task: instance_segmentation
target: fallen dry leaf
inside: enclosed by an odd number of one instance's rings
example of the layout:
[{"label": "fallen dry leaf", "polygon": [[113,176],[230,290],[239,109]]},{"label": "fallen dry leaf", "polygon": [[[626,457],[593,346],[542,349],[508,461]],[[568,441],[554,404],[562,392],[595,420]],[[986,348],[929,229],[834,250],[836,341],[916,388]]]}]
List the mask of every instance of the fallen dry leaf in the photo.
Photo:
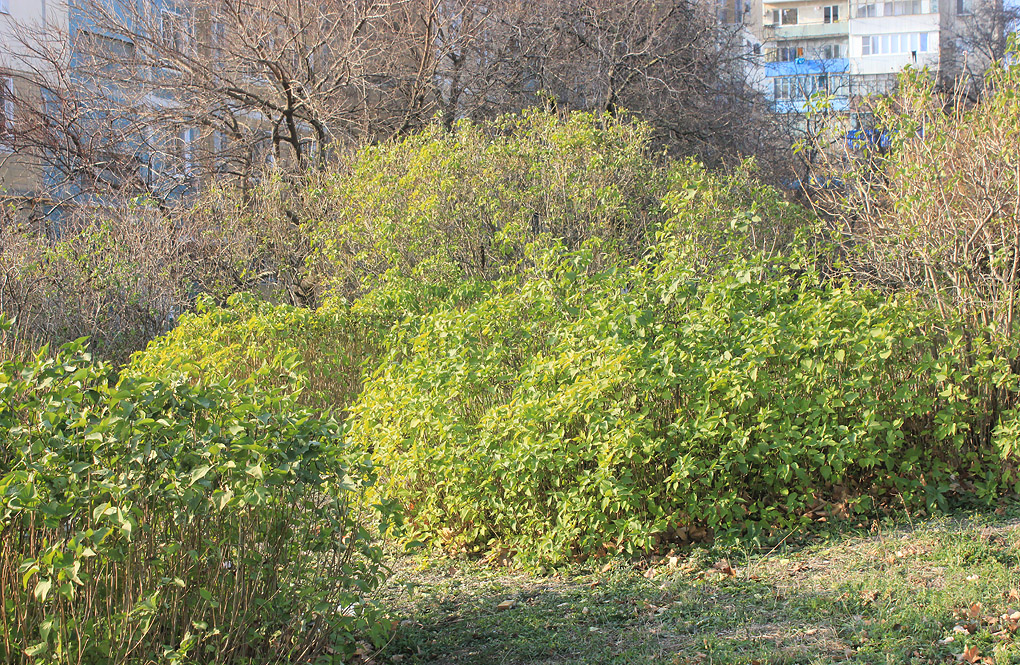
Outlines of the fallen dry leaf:
[{"label": "fallen dry leaf", "polygon": [[726,576],[735,576],[735,570],[731,566],[727,559],[721,559],[714,564],[713,564],[712,568],[717,571],[720,572]]},{"label": "fallen dry leaf", "polygon": [[497,611],[505,611],[513,608],[517,605],[517,601],[508,599],[501,602],[497,605]]},{"label": "fallen dry leaf", "polygon": [[971,646],[966,648],[961,654],[957,655],[957,660],[961,662],[972,663],[977,663],[980,659],[979,649],[975,646]]}]

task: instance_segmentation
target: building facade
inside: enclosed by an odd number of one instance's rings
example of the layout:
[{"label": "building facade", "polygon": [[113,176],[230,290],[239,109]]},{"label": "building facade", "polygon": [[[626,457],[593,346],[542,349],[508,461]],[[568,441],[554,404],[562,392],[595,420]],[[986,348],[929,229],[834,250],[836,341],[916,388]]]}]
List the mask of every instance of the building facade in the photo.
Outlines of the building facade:
[{"label": "building facade", "polygon": [[5,205],[23,208],[33,205],[44,188],[44,167],[37,159],[17,151],[14,138],[15,126],[23,105],[42,106],[42,92],[39,82],[51,74],[52,68],[34,47],[34,37],[24,34],[24,25],[38,26],[40,34],[48,27],[58,29],[67,26],[67,5],[61,0],[0,0],[0,37],[4,58],[0,70],[0,199]]},{"label": "building facade", "polygon": [[855,99],[871,94],[890,92],[895,86],[897,76],[905,67],[924,68],[950,81],[962,73],[979,73],[1004,49],[1007,26],[1003,6],[999,0],[756,0],[745,22],[755,38],[754,51],[760,54],[760,83],[777,113],[803,113],[810,109],[814,95],[823,94],[831,111],[852,111]]}]

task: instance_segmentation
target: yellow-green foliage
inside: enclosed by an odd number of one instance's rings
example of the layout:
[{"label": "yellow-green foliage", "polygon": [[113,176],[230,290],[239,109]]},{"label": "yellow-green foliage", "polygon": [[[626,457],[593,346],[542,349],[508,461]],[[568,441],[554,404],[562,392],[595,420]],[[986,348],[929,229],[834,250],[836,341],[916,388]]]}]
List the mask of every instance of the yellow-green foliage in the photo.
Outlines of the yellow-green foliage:
[{"label": "yellow-green foliage", "polygon": [[463,278],[493,277],[522,259],[528,243],[553,236],[573,248],[589,237],[619,240],[619,251],[639,255],[648,230],[660,216],[658,194],[664,182],[664,171],[649,151],[649,127],[590,114],[575,114],[564,120],[548,114],[532,112],[484,125],[460,122],[451,133],[435,127],[397,142],[368,147],[359,152],[348,169],[322,186],[321,195],[340,203],[333,213],[311,221],[311,233],[319,267],[328,274],[333,287],[350,294],[375,285],[379,276],[394,273],[433,283],[450,283]]},{"label": "yellow-green foliage", "polygon": [[990,439],[984,435],[996,425],[984,399],[992,387],[1017,388],[1007,362],[986,348],[931,334],[932,316],[907,297],[885,297],[854,285],[826,283],[803,262],[737,259],[706,278],[684,263],[685,243],[667,235],[645,263],[602,270],[593,250],[549,254],[530,279],[505,280],[474,305],[436,310],[396,341],[352,410],[352,440],[372,449],[384,472],[386,492],[403,504],[414,536],[470,550],[505,547],[532,561],[616,550],[641,551],[705,532],[774,533],[802,522],[815,510],[847,516],[891,506],[937,509],[961,486],[977,499],[988,499],[1017,479],[1007,431]]},{"label": "yellow-green foliage", "polygon": [[258,381],[180,382],[175,376],[119,378],[108,366],[91,361],[80,343],[63,348],[53,357],[0,364],[0,617],[0,658],[6,663],[263,663],[304,662],[353,653],[355,636],[383,638],[390,624],[366,602],[366,594],[382,579],[381,550],[372,542],[364,519],[371,514],[363,499],[376,474],[367,455],[346,445],[341,424],[330,416],[297,406],[290,390],[261,388]]},{"label": "yellow-green foliage", "polygon": [[343,301],[331,300],[316,310],[267,303],[247,294],[238,294],[229,299],[226,307],[219,307],[207,300],[200,301],[196,313],[184,315],[173,330],[150,343],[144,351],[135,354],[127,371],[131,374],[187,377],[193,380],[250,379],[262,388],[279,387],[297,391],[301,403],[318,407],[344,409],[360,391],[362,364],[376,355],[379,343],[379,326],[371,323],[373,317],[365,313],[353,315]]}]

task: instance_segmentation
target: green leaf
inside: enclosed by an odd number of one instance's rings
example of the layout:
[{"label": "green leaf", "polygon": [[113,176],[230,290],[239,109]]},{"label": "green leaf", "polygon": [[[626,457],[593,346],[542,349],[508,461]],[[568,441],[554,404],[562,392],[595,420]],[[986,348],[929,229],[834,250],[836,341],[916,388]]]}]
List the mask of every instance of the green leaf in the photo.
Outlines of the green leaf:
[{"label": "green leaf", "polygon": [[193,485],[208,474],[212,467],[208,464],[203,466],[199,466],[192,470],[189,476],[189,486]]},{"label": "green leaf", "polygon": [[43,654],[47,651],[48,647],[48,643],[44,641],[36,644],[29,647],[24,650],[25,655],[29,657],[35,657]]},{"label": "green leaf", "polygon": [[38,581],[33,592],[33,596],[41,602],[45,602],[46,599],[52,587],[52,582],[49,578],[45,578]]}]

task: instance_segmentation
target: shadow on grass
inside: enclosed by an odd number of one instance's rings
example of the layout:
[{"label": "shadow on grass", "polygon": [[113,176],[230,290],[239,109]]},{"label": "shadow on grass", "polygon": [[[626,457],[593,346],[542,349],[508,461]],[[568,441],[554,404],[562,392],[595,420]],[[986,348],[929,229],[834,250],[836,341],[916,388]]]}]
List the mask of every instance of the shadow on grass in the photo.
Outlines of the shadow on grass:
[{"label": "shadow on grass", "polygon": [[[907,529],[891,528],[870,537],[831,535],[822,543],[791,545],[764,555],[717,548],[694,550],[674,562],[642,569],[621,561],[601,570],[541,578],[451,560],[404,560],[397,565],[397,578],[418,586],[413,592],[391,586],[385,600],[403,624],[374,662],[475,664],[570,663],[620,664],[627,663],[951,663],[969,645],[998,663],[1020,662],[1015,633],[999,617],[1019,605],[1018,531],[1010,521],[954,522],[942,520]],[[730,576],[713,568],[712,563],[725,555],[737,571]],[[499,610],[509,600],[514,607]]]}]

